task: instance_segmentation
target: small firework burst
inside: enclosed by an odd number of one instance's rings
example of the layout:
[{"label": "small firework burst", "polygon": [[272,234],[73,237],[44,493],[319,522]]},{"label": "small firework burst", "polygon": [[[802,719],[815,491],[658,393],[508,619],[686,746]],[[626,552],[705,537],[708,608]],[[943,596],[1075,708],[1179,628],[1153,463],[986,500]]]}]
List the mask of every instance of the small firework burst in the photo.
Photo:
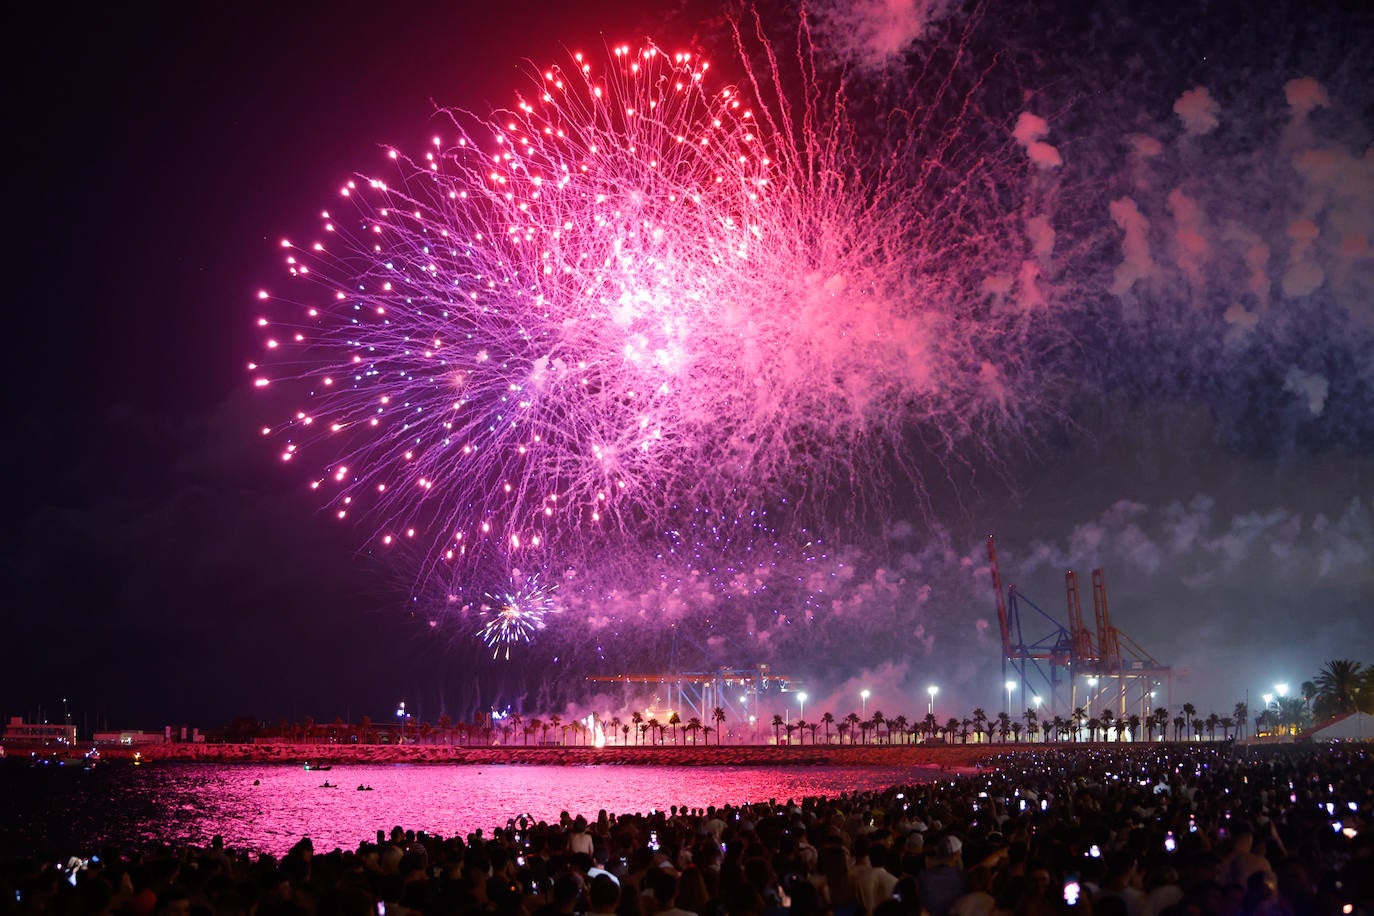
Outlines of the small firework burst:
[{"label": "small firework burst", "polygon": [[478,632],[479,637],[492,650],[494,659],[501,656],[509,660],[512,644],[531,642],[535,633],[545,628],[547,616],[558,611],[553,594],[557,586],[545,587],[540,583],[537,576],[531,576],[522,580],[517,576],[509,590],[496,594],[487,593],[482,609],[484,623]]}]

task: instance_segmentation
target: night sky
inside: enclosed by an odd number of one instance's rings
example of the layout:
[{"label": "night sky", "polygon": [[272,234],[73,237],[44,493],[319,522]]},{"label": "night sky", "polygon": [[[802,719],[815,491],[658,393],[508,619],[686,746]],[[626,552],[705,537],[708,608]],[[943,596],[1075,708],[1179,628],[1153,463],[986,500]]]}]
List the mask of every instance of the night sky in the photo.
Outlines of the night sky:
[{"label": "night sky", "polygon": [[[335,522],[300,466],[283,466],[256,430],[275,419],[244,369],[259,353],[254,293],[282,280],[277,238],[311,233],[341,180],[375,163],[380,147],[422,148],[445,103],[480,112],[508,103],[534,62],[650,35],[661,43],[725,48],[712,4],[514,2],[479,7],[469,3],[331,4],[315,13],[263,3],[102,9],[75,17],[48,4],[11,5],[5,15],[11,209],[8,494],[3,558],[6,662],[0,669],[0,714],[57,717],[65,697],[78,725],[219,727],[233,718],[386,717],[402,697],[429,719],[508,703],[531,713],[583,709],[548,680],[666,663],[664,632],[635,634],[645,601],[591,641],[572,621],[553,629],[525,662],[493,663],[481,645],[433,631],[410,599],[414,579],[365,547],[371,531]],[[1031,110],[1045,118],[1062,163],[1043,183],[1069,269],[1043,281],[1083,307],[1073,326],[1072,389],[1051,390],[1031,431],[951,472],[926,506],[863,536],[836,532],[827,563],[845,559],[842,586],[832,574],[813,634],[726,648],[697,632],[715,664],[768,660],[805,678],[814,701],[847,713],[860,686],[871,687],[888,712],[922,713],[931,682],[954,704],[1000,708],[1001,671],[983,537],[996,531],[1005,579],[1060,615],[1064,568],[1106,567],[1116,624],[1176,672],[1173,699],[1227,715],[1237,700],[1312,677],[1327,658],[1374,662],[1374,90],[1374,20],[1333,3],[1256,14],[1236,4],[1118,19],[987,5],[970,53],[1002,50]],[[821,29],[818,43],[857,70],[900,66],[875,52],[911,24],[899,17],[868,27]],[[1284,87],[1308,76],[1326,96],[1302,124]],[[1128,196],[1158,233],[1148,254],[1138,247]],[[1247,269],[1217,267],[1228,245]],[[1202,203],[1197,219],[1170,189]]]}]

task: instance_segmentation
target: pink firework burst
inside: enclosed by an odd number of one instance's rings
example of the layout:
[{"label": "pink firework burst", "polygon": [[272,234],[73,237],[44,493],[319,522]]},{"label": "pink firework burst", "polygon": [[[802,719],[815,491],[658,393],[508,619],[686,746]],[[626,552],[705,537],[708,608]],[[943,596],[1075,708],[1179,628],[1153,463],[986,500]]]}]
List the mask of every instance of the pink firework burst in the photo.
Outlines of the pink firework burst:
[{"label": "pink firework burst", "polygon": [[[389,151],[392,178],[357,178],[344,185],[316,243],[283,243],[288,271],[324,294],[275,301],[261,320],[268,356],[253,367],[258,386],[286,385],[302,404],[268,433],[279,438],[284,461],[304,450],[325,466],[315,485],[328,491],[338,517],[367,514],[384,543],[419,535],[431,560],[478,563],[552,547],[576,553],[611,536],[661,531],[699,505],[738,515],[764,504],[805,512],[841,499],[885,501],[896,469],[920,496],[919,465],[1019,423],[1034,386],[1025,383],[1025,337],[1046,312],[1023,213],[987,192],[994,179],[1017,182],[1028,167],[1008,129],[994,142],[968,139],[969,104],[933,143],[921,118],[894,112],[884,142],[864,153],[838,87],[826,94],[809,66],[781,68],[768,44],[754,67],[741,39],[742,89],[715,78],[708,63],[692,55],[620,46],[596,65],[582,56],[539,73],[527,97],[486,119],[451,111],[454,131],[416,158]],[[790,93],[783,70],[796,71],[802,91]]]}]

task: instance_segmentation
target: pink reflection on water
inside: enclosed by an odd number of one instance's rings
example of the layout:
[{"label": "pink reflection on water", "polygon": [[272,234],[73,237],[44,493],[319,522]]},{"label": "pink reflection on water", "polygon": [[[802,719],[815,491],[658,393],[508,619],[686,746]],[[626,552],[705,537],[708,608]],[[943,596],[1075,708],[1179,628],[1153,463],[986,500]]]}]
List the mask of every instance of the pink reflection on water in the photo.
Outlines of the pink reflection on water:
[{"label": "pink reflection on water", "polygon": [[817,767],[802,768],[341,765],[325,772],[270,765],[171,765],[138,771],[145,783],[139,794],[159,797],[168,822],[142,824],[144,838],[201,844],[218,833],[229,846],[282,854],[302,836],[310,836],[317,850],[353,847],[396,825],[448,836],[504,826],[508,819],[525,813],[538,820],[556,820],[562,810],[594,817],[601,808],[618,813],[760,801],[884,788],[895,784],[930,781],[937,773],[924,769]]}]

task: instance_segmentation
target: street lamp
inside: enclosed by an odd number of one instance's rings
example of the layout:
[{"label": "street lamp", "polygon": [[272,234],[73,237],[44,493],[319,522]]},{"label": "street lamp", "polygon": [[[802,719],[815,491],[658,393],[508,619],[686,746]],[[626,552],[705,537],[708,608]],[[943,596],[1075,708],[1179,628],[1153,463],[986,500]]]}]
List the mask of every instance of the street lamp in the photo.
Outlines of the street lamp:
[{"label": "street lamp", "polygon": [[872,692],[866,688],[860,691],[861,703],[861,712],[866,717],[866,702]]},{"label": "street lamp", "polygon": [[934,699],[939,690],[937,686],[932,685],[927,688],[928,698],[928,714],[934,715]]},{"label": "street lamp", "polygon": [[1287,697],[1289,687],[1287,683],[1275,684],[1275,691],[1280,699]]},{"label": "street lamp", "polygon": [[1012,694],[1016,686],[1016,682],[1012,680],[1007,680],[1004,685],[1007,692],[1007,698],[1006,711],[1009,716],[1010,714]]},{"label": "street lamp", "polygon": [[405,733],[405,726],[408,719],[409,715],[406,709],[406,702],[401,700],[396,711],[396,715],[400,724],[401,732],[401,743],[404,743]]},{"label": "street lamp", "polygon": [[806,692],[798,692],[799,710],[799,721],[804,719],[804,706],[808,696]]}]

